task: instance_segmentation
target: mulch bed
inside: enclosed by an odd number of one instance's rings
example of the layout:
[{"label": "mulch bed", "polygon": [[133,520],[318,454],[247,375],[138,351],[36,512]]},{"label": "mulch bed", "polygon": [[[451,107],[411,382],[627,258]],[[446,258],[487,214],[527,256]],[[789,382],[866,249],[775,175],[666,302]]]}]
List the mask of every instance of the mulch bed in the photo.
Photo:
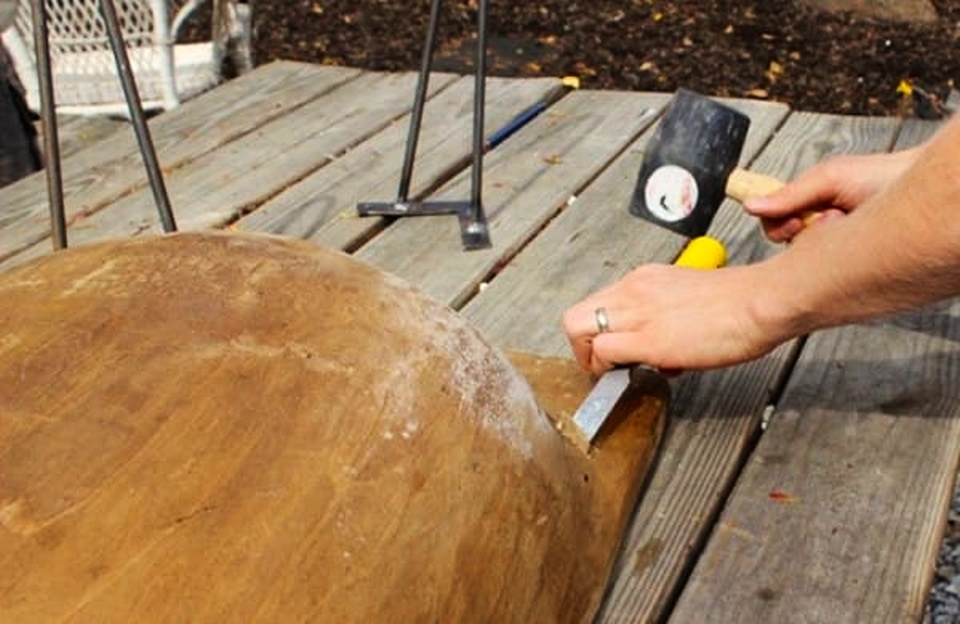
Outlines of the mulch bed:
[{"label": "mulch bed", "polygon": [[[885,22],[846,14],[828,14],[810,9],[797,2],[713,0],[542,0],[535,2],[490,1],[488,19],[488,74],[503,76],[578,76],[584,88],[670,92],[681,87],[716,96],[745,97],[782,101],[801,111],[863,115],[914,115],[898,86],[904,79],[941,98],[960,85],[960,0],[933,0],[940,19],[930,23]],[[256,0],[257,62],[285,59],[379,70],[417,70],[420,64],[431,4],[424,0]],[[472,73],[476,30],[476,1],[444,3],[439,23],[435,69]]]}]

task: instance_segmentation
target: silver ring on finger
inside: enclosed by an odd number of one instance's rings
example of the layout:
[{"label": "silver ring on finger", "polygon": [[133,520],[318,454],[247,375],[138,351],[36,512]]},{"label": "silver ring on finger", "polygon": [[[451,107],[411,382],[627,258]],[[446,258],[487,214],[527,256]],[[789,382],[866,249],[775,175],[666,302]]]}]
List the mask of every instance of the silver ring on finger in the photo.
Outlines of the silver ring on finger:
[{"label": "silver ring on finger", "polygon": [[595,321],[598,329],[598,333],[605,333],[610,331],[609,317],[606,308],[602,307],[597,307],[594,312]]}]

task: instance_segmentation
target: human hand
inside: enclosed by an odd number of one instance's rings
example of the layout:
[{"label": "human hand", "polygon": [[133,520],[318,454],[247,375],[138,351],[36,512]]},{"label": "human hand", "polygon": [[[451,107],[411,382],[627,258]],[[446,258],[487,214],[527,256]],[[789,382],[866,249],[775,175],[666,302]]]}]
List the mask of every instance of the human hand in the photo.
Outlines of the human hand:
[{"label": "human hand", "polygon": [[788,242],[809,226],[834,218],[843,216],[857,208],[863,202],[883,189],[905,171],[917,156],[917,149],[885,154],[836,156],[813,166],[781,189],[767,196],[747,198],[743,203],[747,212],[760,218],[767,237],[774,242]]},{"label": "human hand", "polygon": [[[619,364],[642,362],[666,370],[682,370],[712,368],[750,360],[765,354],[791,335],[764,310],[761,284],[755,282],[759,273],[752,267],[734,267],[709,271],[664,265],[643,265],[617,282],[584,299],[567,310],[563,317],[563,325],[580,366],[599,374]],[[601,333],[595,314],[600,307],[606,311],[609,329]]]}]

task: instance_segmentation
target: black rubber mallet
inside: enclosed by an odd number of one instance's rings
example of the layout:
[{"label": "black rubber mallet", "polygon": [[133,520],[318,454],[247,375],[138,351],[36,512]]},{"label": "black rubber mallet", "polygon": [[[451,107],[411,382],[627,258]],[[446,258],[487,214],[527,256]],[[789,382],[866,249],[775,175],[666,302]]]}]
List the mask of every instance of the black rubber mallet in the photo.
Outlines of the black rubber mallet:
[{"label": "black rubber mallet", "polygon": [[725,197],[731,197],[741,202],[748,197],[767,194],[784,186],[778,179],[737,168],[750,123],[749,117],[705,96],[681,89],[671,101],[646,151],[629,209],[631,213],[671,230],[693,238],[705,234]]}]

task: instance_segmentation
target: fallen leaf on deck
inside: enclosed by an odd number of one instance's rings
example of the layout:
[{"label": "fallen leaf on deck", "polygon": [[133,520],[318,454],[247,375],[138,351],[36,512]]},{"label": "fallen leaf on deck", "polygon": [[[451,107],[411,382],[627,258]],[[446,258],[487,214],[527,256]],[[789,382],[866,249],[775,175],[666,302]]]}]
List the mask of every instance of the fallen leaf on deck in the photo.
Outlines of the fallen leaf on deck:
[{"label": "fallen leaf on deck", "polygon": [[562,164],[563,160],[561,156],[556,154],[552,154],[543,157],[542,160],[548,164],[555,165]]},{"label": "fallen leaf on deck", "polygon": [[799,499],[787,493],[778,490],[774,490],[769,493],[768,497],[771,501],[782,504],[794,504],[800,501]]}]

